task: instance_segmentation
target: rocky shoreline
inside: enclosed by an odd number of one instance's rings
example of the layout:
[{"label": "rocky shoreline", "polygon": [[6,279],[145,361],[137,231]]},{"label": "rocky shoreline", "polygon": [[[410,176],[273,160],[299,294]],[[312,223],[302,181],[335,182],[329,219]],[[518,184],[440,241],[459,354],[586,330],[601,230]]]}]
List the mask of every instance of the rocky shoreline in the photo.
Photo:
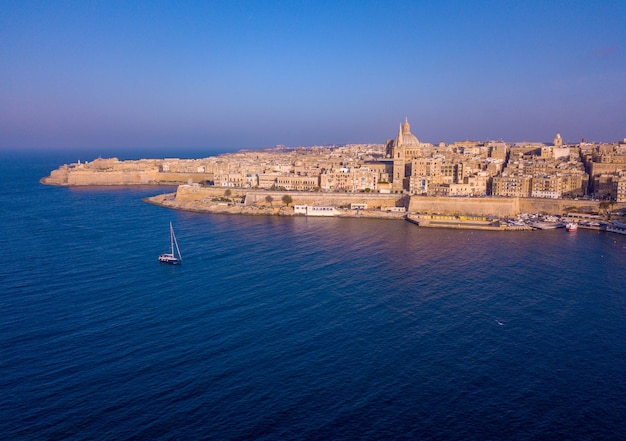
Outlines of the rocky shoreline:
[{"label": "rocky shoreline", "polygon": [[[534,227],[528,223],[513,222],[509,219],[456,215],[443,215],[408,213],[396,211],[384,211],[379,209],[369,210],[360,210],[341,208],[334,208],[335,212],[333,217],[346,218],[360,218],[406,220],[421,227],[428,228],[468,229],[490,231],[530,231],[544,228]],[[202,213],[236,215],[261,216],[306,216],[296,212],[293,206],[283,205],[278,206],[268,205],[249,205],[239,202],[216,199],[184,199],[177,198],[177,193],[167,193],[141,199],[145,202],[170,209]],[[613,231],[604,227],[587,225],[583,222],[578,224],[584,229]],[[557,221],[551,222],[551,228],[559,228],[564,226],[562,218]],[[614,231],[624,235],[624,232]]]},{"label": "rocky shoreline", "polygon": [[[245,215],[260,216],[304,216],[303,214],[295,213],[294,208],[290,206],[257,206],[245,205],[241,203],[212,201],[203,200],[179,201],[176,200],[176,193],[168,193],[142,199],[144,202],[160,206],[166,208],[187,211],[217,214]],[[355,218],[370,218],[383,219],[404,220],[406,216],[404,212],[390,212],[378,210],[358,210],[342,209],[338,208],[338,214],[334,217]]]}]

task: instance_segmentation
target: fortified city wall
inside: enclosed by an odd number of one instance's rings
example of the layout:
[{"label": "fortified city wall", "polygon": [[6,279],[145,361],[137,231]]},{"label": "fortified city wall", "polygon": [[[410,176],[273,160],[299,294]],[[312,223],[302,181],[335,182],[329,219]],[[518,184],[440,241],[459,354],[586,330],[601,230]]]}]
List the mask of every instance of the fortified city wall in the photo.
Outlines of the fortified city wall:
[{"label": "fortified city wall", "polygon": [[214,176],[212,173],[196,173],[162,172],[158,168],[137,170],[108,170],[104,171],[85,169],[77,169],[66,167],[61,167],[58,169],[51,171],[50,176],[43,178],[41,182],[49,185],[72,186],[88,186],[129,185],[153,185],[157,184],[166,185],[177,185],[190,182],[197,183],[206,180],[212,180]]},{"label": "fortified city wall", "polygon": [[[608,208],[598,201],[566,199],[488,197],[477,198],[469,197],[443,197],[409,196],[403,193],[336,193],[256,190],[248,188],[226,187],[204,187],[197,185],[181,185],[176,192],[176,201],[180,203],[210,202],[214,199],[227,198],[237,202],[243,201],[247,207],[279,206],[283,205],[281,198],[287,194],[293,199],[290,205],[309,205],[343,207],[348,206],[353,203],[367,203],[368,209],[381,210],[392,207],[406,207],[409,212],[420,213],[459,214],[510,217],[523,213],[543,213],[559,215],[574,211],[587,212],[601,212]],[[161,171],[158,160],[144,160],[127,162],[112,160],[96,160],[88,164],[78,164],[61,166],[40,182],[45,184],[74,186],[141,185],[174,185],[200,182],[214,179],[214,173]],[[611,203],[611,210],[625,209],[626,203]],[[272,203],[267,202],[268,195],[272,197]],[[228,189],[229,197],[225,196]]]},{"label": "fortified city wall", "polygon": [[[571,212],[600,212],[601,210],[599,201],[586,200],[558,199],[526,198],[519,198],[519,203],[520,211],[524,213],[543,213],[559,215]],[[616,203],[612,209],[617,209],[626,204],[618,204]]]},{"label": "fortified city wall", "polygon": [[281,198],[285,195],[289,195],[292,199],[291,205],[308,205],[341,207],[355,203],[366,203],[369,209],[384,209],[392,207],[405,207],[407,196],[400,194],[354,193],[331,193],[284,191],[250,190],[252,189],[213,187],[205,187],[190,185],[182,185],[177,188],[175,202],[180,203],[186,203],[206,200],[214,198],[226,197],[226,191],[230,190],[228,199],[244,199],[245,206],[262,205],[269,205],[265,197],[270,196],[273,200],[272,204],[282,204]]},{"label": "fortified city wall", "polygon": [[449,214],[456,215],[465,214],[510,217],[514,216],[520,212],[518,198],[476,198],[454,197],[439,197],[411,196],[408,212]]},{"label": "fortified city wall", "polygon": [[[502,217],[513,217],[521,213],[541,213],[560,215],[570,212],[601,212],[600,201],[564,199],[518,198],[485,197],[479,198],[410,196],[401,194],[355,193],[331,193],[257,190],[241,188],[205,187],[194,185],[180,185],[176,191],[175,203],[187,203],[208,201],[212,199],[226,197],[235,201],[243,201],[245,206],[282,205],[282,196],[289,195],[292,199],[291,205],[306,205],[344,207],[354,203],[366,203],[369,210],[384,210],[393,207],[407,207],[407,212],[437,214],[493,216]],[[610,208],[614,210],[626,207],[626,203],[616,203]],[[267,196],[271,196],[272,204],[267,202]]]},{"label": "fortified city wall", "polygon": [[146,184],[153,183],[158,175],[158,171],[151,170],[147,171],[132,171],[134,172],[124,171],[96,172],[90,171],[77,171],[68,174],[66,185],[75,186],[98,185],[113,185]]},{"label": "fortified city wall", "polygon": [[[601,202],[588,200],[558,199],[530,198],[511,198],[489,197],[480,198],[448,197],[434,197],[412,196],[409,205],[409,212],[446,214],[457,215],[463,214],[508,217],[512,217],[522,213],[544,213],[554,215],[561,215],[570,212],[599,212]],[[612,206],[613,210],[626,208],[626,203],[616,203]]]}]

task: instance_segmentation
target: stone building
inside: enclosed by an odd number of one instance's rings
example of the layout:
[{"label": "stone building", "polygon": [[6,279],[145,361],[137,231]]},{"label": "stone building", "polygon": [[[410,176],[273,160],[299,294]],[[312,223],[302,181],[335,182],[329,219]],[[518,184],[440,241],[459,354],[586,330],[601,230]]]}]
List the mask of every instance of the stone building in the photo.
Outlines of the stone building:
[{"label": "stone building", "polygon": [[315,191],[319,189],[320,184],[320,180],[319,176],[300,176],[293,174],[289,174],[285,175],[277,176],[275,185],[280,189],[302,191]]},{"label": "stone building", "polygon": [[411,175],[411,161],[415,158],[424,156],[424,150],[432,145],[421,143],[416,136],[411,133],[410,126],[407,118],[404,123],[400,125],[396,139],[387,141],[386,148],[386,155],[393,161],[392,184],[393,191],[401,191],[409,189],[409,181],[408,179]]},{"label": "stone building", "polygon": [[614,200],[617,202],[626,202],[626,171],[618,173],[614,178],[614,183],[613,181],[614,189],[613,187]]},{"label": "stone building", "polygon": [[492,181],[492,195],[496,196],[513,197],[529,197],[531,193],[531,177],[526,175],[510,175],[503,172],[502,176],[494,177]]},{"label": "stone building", "polygon": [[341,168],[337,170],[330,170],[323,172],[320,176],[320,182],[319,186],[322,191],[344,191],[355,192],[368,190],[373,191],[377,190],[377,184],[379,177],[379,173],[370,169],[369,167],[361,167],[357,168]]}]

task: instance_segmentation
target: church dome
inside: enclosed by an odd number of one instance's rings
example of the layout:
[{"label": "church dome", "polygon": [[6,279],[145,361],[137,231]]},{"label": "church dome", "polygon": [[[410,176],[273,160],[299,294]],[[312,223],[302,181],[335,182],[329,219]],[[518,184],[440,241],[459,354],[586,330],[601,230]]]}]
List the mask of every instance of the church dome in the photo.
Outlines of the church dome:
[{"label": "church dome", "polygon": [[416,136],[411,133],[410,129],[410,125],[407,118],[401,126],[399,131],[398,136],[395,141],[395,145],[398,146],[402,145],[407,146],[418,146],[420,143]]},{"label": "church dome", "polygon": [[408,134],[403,134],[402,145],[409,146],[415,145],[419,145],[419,140],[416,138],[417,137],[409,132]]}]

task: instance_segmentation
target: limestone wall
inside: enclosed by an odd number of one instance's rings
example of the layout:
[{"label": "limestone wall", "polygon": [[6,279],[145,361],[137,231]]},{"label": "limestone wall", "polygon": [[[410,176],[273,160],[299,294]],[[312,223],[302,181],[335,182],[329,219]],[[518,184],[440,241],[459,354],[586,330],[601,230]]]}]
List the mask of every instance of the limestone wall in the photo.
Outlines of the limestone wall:
[{"label": "limestone wall", "polygon": [[196,183],[213,179],[213,173],[189,173],[159,172],[158,168],[137,169],[137,168],[125,170],[123,169],[103,170],[86,168],[72,168],[64,166],[52,171],[49,176],[42,179],[41,183],[52,185],[84,186],[111,185],[133,185],[164,184],[177,185],[191,182]]},{"label": "limestone wall", "polygon": [[571,211],[594,212],[600,211],[600,202],[596,201],[584,200],[558,199],[523,198],[522,198],[520,198],[520,211],[528,213],[539,213],[544,212],[550,214],[560,215]]},{"label": "limestone wall", "polygon": [[462,214],[509,217],[514,216],[520,212],[518,198],[481,198],[449,197],[434,197],[412,196],[410,201],[409,212],[450,214],[455,215]]},{"label": "limestone wall", "polygon": [[[241,200],[246,194],[245,189],[217,187],[205,187],[194,185],[182,185],[178,186],[175,199],[177,203],[208,200],[222,197],[234,200]],[[229,195],[225,196],[228,190]]]},{"label": "limestone wall", "polygon": [[[261,206],[268,205],[267,196],[272,197],[272,205],[281,205],[283,195],[289,195],[292,199],[291,205],[301,204],[305,205],[332,206],[338,207],[358,203],[366,202],[368,207],[372,209],[384,209],[388,207],[405,206],[405,200],[403,195],[393,194],[349,193],[296,192],[292,191],[273,191],[233,188],[192,186],[182,185],[177,188],[176,202],[200,201],[213,198],[226,197],[233,200],[240,200],[245,199],[245,205],[249,206],[254,205]],[[225,196],[228,189],[230,196]]]},{"label": "limestone wall", "polygon": [[[292,199],[292,204],[341,207],[356,203],[367,203],[367,207],[374,210],[406,206],[408,201],[408,211],[416,213],[432,213],[458,215],[462,214],[486,216],[513,217],[521,213],[543,213],[561,215],[571,211],[594,212],[601,211],[599,201],[560,199],[484,197],[485,198],[411,196],[409,201],[409,196],[398,194],[358,193],[330,193],[256,190],[250,189],[182,185],[177,188],[176,203],[205,202],[224,197],[236,202],[244,201],[246,206],[283,206],[282,197],[288,194]],[[626,207],[626,203],[612,205],[614,210]],[[271,205],[267,201],[267,195],[273,199]]]},{"label": "limestone wall", "polygon": [[155,183],[158,176],[158,171],[111,171],[101,172],[77,170],[68,172],[66,185],[75,186],[98,185],[129,185],[146,184]]},{"label": "limestone wall", "polygon": [[42,179],[41,182],[45,184],[54,185],[67,185],[68,177],[68,167],[60,167],[60,168],[52,171],[49,176]]},{"label": "limestone wall", "polygon": [[[559,215],[577,211],[584,212],[601,212],[600,202],[587,200],[529,198],[501,198],[497,197],[475,198],[435,197],[412,196],[409,208],[410,212],[426,213],[482,215],[491,216],[509,217],[524,213],[543,213]],[[615,210],[626,207],[626,203],[615,203],[611,208]]]},{"label": "limestone wall", "polygon": [[367,203],[368,209],[384,209],[388,207],[405,206],[403,195],[393,194],[363,193],[334,193],[310,192],[259,191],[256,191],[247,193],[245,202],[247,206],[255,204],[260,205],[265,204],[266,196],[271,196],[275,203],[282,203],[281,200],[284,195],[290,195],[294,204],[322,206],[330,206],[339,207],[349,205],[353,203]]}]

